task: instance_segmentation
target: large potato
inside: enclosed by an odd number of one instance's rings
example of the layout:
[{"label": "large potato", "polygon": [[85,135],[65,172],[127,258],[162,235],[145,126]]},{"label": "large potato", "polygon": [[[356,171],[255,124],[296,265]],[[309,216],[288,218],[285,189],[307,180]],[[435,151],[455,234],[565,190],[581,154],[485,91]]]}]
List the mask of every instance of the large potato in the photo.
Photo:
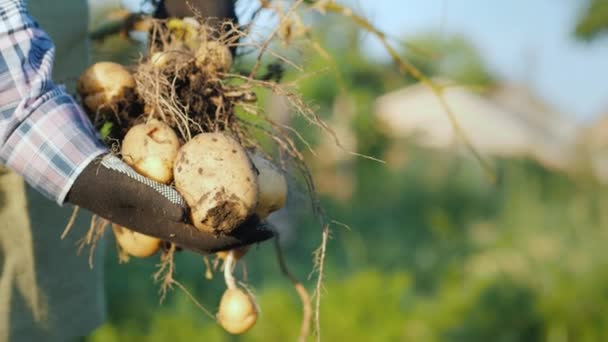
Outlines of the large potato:
[{"label": "large potato", "polygon": [[236,140],[222,133],[201,133],[180,148],[174,168],[175,187],[182,195],[190,207],[193,223],[200,230],[217,234],[229,232],[235,228],[254,212],[258,201],[257,182],[256,172],[244,149]]},{"label": "large potato", "polygon": [[127,69],[119,64],[111,62],[98,62],[89,67],[80,77],[77,84],[77,90],[82,97],[85,107],[94,113],[103,106],[107,106],[118,100],[125,98],[125,90],[135,88],[135,81],[133,77]]},{"label": "large potato", "polygon": [[258,178],[258,204],[255,211],[260,219],[264,219],[271,213],[283,207],[286,204],[288,188],[287,183],[282,171],[269,160],[257,152],[249,152],[249,156],[259,173]]},{"label": "large potato", "polygon": [[158,182],[168,184],[173,180],[173,166],[179,147],[179,141],[177,136],[173,130],[166,124],[156,120],[150,122],[136,125],[129,129],[122,143],[122,147],[121,151],[123,160],[132,167],[139,173]]}]

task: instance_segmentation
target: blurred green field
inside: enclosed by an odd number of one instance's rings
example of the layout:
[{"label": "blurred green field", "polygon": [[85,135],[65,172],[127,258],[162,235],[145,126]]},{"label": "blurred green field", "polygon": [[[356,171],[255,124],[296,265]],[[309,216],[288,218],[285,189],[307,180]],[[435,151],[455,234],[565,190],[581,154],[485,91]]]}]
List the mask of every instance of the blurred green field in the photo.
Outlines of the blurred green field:
[{"label": "blurred green field", "polygon": [[[350,124],[357,138],[359,152],[383,158],[397,145],[401,163],[382,164],[359,157],[339,167],[353,175],[352,197],[343,201],[325,194],[321,200],[330,216],[348,225],[350,229],[335,224],[329,244],[325,283],[321,304],[321,333],[325,341],[589,341],[608,341],[608,254],[604,249],[608,239],[607,190],[590,177],[583,164],[575,175],[556,172],[527,159],[492,160],[495,182],[470,154],[449,150],[423,149],[404,139],[399,141],[384,136],[371,115],[374,99],[386,92],[413,82],[397,74],[393,65],[375,62],[361,57],[355,31],[324,31],[321,23],[319,32],[327,32],[326,42],[338,63],[342,84],[331,71],[305,80],[301,89],[305,98],[315,103],[321,116],[332,119],[332,107],[342,88],[355,105],[355,112]],[[133,260],[127,264],[118,264],[115,251],[109,251],[105,266],[109,321],[89,338],[88,342],[115,341],[293,341],[298,335],[302,306],[289,280],[281,276],[271,243],[264,243],[247,254],[249,282],[257,295],[262,312],[255,328],[239,338],[224,333],[213,320],[200,311],[176,288],[160,306],[157,285],[151,280],[158,260]],[[314,285],[312,254],[320,242],[321,232],[303,196],[296,196],[290,206],[295,238],[284,243],[287,262],[312,293]],[[446,75],[457,81],[486,86],[496,81],[465,39],[454,37],[451,44],[437,44],[432,35],[419,38],[417,44],[466,57],[467,62],[444,68],[438,63],[406,54],[428,75]],[[176,277],[208,308],[214,311],[224,288],[222,277],[205,280],[203,259],[188,253],[178,254]],[[297,119],[291,123],[316,145],[322,140],[318,131]],[[124,48],[106,45],[98,48],[98,58],[130,59],[129,54],[111,54]],[[321,70],[329,63],[318,55],[306,61],[307,71]],[[324,155],[308,159],[313,168]],[[262,106],[271,100],[261,93]],[[288,73],[287,80],[299,76]]]},{"label": "blurred green field", "polygon": [[[502,183],[494,187],[485,182],[482,174],[473,172],[474,163],[431,155],[429,151],[413,150],[409,166],[394,172],[365,161],[357,170],[360,174],[354,201],[340,205],[326,201],[332,213],[351,225],[352,231],[337,227],[330,242],[326,285],[322,300],[322,332],[325,340],[344,338],[355,341],[489,341],[599,341],[608,338],[606,311],[608,307],[605,242],[608,235],[601,208],[606,199],[596,191],[585,191],[584,187],[523,160],[504,162]],[[106,264],[110,322],[93,335],[91,341],[171,340],[176,341],[207,340],[282,341],[294,339],[299,329],[300,303],[289,282],[280,276],[271,244],[263,244],[246,257],[251,283],[259,297],[262,313],[258,323],[251,332],[238,339],[226,335],[177,289],[161,307],[151,278],[155,261],[136,261],[119,266],[112,252]],[[204,266],[200,258],[182,253],[178,260],[177,276],[207,308],[215,308],[223,290],[222,277],[209,281],[203,278]],[[284,248],[295,273],[304,279],[311,269],[311,251],[319,241],[319,228],[304,221],[297,224],[298,239]]]}]

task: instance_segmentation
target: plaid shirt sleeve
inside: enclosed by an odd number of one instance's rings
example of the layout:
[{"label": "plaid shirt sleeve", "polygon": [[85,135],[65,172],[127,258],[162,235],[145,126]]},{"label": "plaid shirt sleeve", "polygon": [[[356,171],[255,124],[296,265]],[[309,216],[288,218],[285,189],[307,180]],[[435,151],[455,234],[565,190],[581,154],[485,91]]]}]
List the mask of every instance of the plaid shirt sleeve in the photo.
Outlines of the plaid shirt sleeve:
[{"label": "plaid shirt sleeve", "polygon": [[60,86],[54,84],[51,78],[54,55],[54,45],[50,39],[30,16],[24,0],[0,0],[0,162],[9,168],[23,176],[28,183],[44,195],[54,200],[61,205],[76,178],[93,159],[107,150],[96,134],[90,122],[74,99]]}]

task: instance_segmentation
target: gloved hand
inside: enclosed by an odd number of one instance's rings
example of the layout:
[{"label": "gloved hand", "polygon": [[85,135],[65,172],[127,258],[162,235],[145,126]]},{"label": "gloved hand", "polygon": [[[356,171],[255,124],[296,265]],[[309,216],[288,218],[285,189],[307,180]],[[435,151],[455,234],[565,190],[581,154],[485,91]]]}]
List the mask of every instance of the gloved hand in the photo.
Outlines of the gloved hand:
[{"label": "gloved hand", "polygon": [[177,191],[170,187],[147,178],[139,174],[115,156],[107,155],[95,160],[86,167],[76,180],[67,196],[68,202],[86,209],[110,221],[135,231],[174,243],[179,247],[191,250],[202,254],[231,249],[237,247],[263,241],[272,237],[273,233],[254,217],[227,235],[216,236],[199,230],[188,222],[187,205]]}]

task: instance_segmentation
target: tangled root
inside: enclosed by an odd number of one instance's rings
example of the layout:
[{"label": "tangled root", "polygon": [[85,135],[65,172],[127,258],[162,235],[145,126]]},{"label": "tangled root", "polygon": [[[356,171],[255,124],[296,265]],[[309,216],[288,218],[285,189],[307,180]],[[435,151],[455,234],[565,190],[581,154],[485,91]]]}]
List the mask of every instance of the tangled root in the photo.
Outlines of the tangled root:
[{"label": "tangled root", "polygon": [[237,137],[243,133],[235,119],[235,107],[244,103],[255,102],[256,96],[248,84],[230,84],[225,76],[232,64],[231,45],[234,36],[238,35],[238,30],[233,26],[223,26],[225,31],[219,32],[201,21],[186,28],[186,33],[179,39],[169,22],[156,21],[153,26],[150,38],[152,42],[148,55],[139,62],[134,73],[138,94],[145,106],[144,115],[163,121],[176,129],[183,140],[187,141],[193,136],[201,132],[232,131]]}]

